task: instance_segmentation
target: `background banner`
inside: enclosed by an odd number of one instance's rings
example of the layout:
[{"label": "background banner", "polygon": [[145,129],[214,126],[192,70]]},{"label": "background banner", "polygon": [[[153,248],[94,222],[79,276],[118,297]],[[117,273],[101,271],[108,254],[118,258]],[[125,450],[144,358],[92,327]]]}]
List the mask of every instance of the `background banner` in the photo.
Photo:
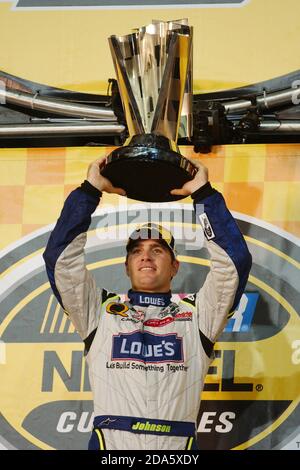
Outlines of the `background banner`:
[{"label": "background banner", "polygon": [[0,44],[2,45],[0,55],[0,70],[38,83],[85,92],[106,93],[108,79],[115,76],[107,39],[111,34],[125,35],[133,28],[148,24],[154,19],[168,20],[187,17],[190,25],[194,26],[194,93],[242,86],[276,77],[300,69],[299,40],[299,0],[285,0],[284,4],[279,0],[238,0],[148,1],[83,1],[0,0]]},{"label": "background banner", "polygon": [[[300,145],[248,145],[216,147],[213,153],[199,159],[209,168],[213,186],[222,191],[244,234],[253,257],[253,266],[245,294],[216,346],[216,357],[211,366],[206,380],[198,422],[199,444],[201,449],[297,449],[299,438],[299,374],[300,352],[299,321],[299,241],[300,225],[299,202]],[[46,149],[0,149],[0,238],[2,250],[0,254],[0,375],[0,445],[6,448],[31,449],[86,449],[92,421],[92,405],[90,388],[81,340],[53,296],[47,280],[42,255],[47,240],[68,193],[82,182],[90,162],[109,149],[89,148],[50,148]],[[124,243],[134,224],[142,222],[149,216],[150,209],[157,211],[155,216],[163,222],[170,222],[170,212],[175,221],[171,227],[177,239],[181,270],[174,285],[174,293],[193,292],[202,284],[209,267],[205,251],[189,244],[176,221],[185,220],[185,226],[193,224],[191,202],[188,198],[173,204],[149,205],[105,193],[90,227],[87,246],[87,263],[100,286],[126,293],[128,285],[123,266],[125,258]],[[184,156],[193,156],[191,147],[181,147]]]},{"label": "background banner", "polygon": [[[213,186],[222,192],[246,239],[253,258],[253,265],[245,294],[216,346],[216,356],[206,379],[198,421],[199,447],[205,449],[300,449],[300,373],[299,295],[300,175],[300,144],[262,144],[215,147],[210,155],[193,155],[192,147],[181,147],[182,154],[200,159],[208,167]],[[93,417],[90,387],[81,340],[53,296],[46,276],[42,255],[46,243],[66,197],[85,177],[89,163],[111,149],[95,147],[47,148],[0,149],[0,448],[19,449],[86,449]],[[106,93],[108,79],[115,76],[107,39],[111,34],[124,35],[133,28],[150,23],[152,19],[170,20],[186,16],[194,29],[194,93],[232,88],[266,80],[300,69],[299,40],[299,0],[255,0],[157,1],[76,1],[0,0],[0,71],[38,83],[83,92]],[[175,221],[170,227],[178,241],[181,270],[173,287],[177,295],[195,291],[203,282],[209,268],[209,261],[201,246],[192,246],[181,231],[182,226],[195,230],[190,198],[169,205],[151,206],[105,194],[93,218],[89,233],[86,254],[88,266],[100,286],[125,293],[129,287],[123,265],[125,257],[124,243],[132,226],[147,219],[151,210],[156,210],[156,217],[163,222]]]}]

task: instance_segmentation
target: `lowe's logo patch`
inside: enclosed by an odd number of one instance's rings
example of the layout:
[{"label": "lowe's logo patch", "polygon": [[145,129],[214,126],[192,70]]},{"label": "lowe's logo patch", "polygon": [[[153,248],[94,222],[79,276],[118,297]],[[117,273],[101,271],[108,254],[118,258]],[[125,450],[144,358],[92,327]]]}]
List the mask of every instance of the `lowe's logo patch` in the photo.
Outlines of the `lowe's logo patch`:
[{"label": "lowe's logo patch", "polygon": [[159,335],[147,332],[136,331],[131,333],[121,333],[113,337],[112,354],[112,360],[133,360],[148,363],[177,362],[183,362],[183,354],[182,339],[175,334]]}]

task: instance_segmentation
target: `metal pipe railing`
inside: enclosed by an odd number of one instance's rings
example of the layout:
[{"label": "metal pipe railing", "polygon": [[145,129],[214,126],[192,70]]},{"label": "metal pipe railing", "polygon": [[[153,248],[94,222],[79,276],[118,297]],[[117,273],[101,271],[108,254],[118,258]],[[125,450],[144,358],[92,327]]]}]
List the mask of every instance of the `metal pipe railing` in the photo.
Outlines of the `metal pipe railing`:
[{"label": "metal pipe railing", "polygon": [[113,135],[120,134],[126,129],[123,125],[112,123],[100,123],[98,124],[94,123],[92,124],[75,124],[71,125],[55,124],[49,124],[5,125],[0,125],[0,137],[12,137],[20,136],[24,137],[35,136],[50,136],[48,135],[56,136],[67,135],[67,137],[82,135]]},{"label": "metal pipe railing", "polygon": [[293,99],[299,95],[300,91],[297,87],[271,93],[265,93],[257,97],[252,101],[248,99],[237,100],[230,102],[224,102],[222,103],[227,113],[235,113],[239,112],[246,111],[255,103],[259,108],[264,109],[271,109],[275,107],[289,104],[293,104]]},{"label": "metal pipe railing", "polygon": [[7,103],[35,110],[68,116],[92,118],[99,118],[104,121],[117,121],[117,118],[111,108],[99,107],[76,103],[64,100],[39,96],[37,92],[35,95],[7,88],[2,89],[0,88],[0,103]]},{"label": "metal pipe railing", "polygon": [[300,120],[281,120],[283,121],[275,120],[269,121],[262,121],[259,125],[259,131],[268,132],[289,133],[294,133],[292,132],[299,133],[300,131]]}]

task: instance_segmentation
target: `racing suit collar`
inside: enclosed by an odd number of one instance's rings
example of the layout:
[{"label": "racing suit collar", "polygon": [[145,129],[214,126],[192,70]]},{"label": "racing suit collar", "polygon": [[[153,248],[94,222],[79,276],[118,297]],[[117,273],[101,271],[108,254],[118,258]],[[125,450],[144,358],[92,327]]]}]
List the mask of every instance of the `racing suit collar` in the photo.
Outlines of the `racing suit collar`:
[{"label": "racing suit collar", "polygon": [[128,297],[132,305],[136,305],[143,306],[153,305],[159,307],[165,307],[170,304],[171,300],[171,291],[164,293],[149,293],[145,292],[137,291],[130,289],[128,292]]}]

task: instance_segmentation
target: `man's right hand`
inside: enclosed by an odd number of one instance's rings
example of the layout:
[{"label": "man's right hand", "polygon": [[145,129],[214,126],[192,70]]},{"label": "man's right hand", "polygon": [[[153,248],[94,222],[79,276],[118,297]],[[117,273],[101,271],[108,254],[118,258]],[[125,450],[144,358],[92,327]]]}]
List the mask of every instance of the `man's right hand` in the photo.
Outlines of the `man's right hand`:
[{"label": "man's right hand", "polygon": [[113,193],[121,195],[126,197],[126,191],[121,188],[117,188],[113,186],[109,179],[105,178],[100,172],[105,165],[107,156],[103,156],[90,164],[88,170],[87,177],[87,181],[96,188],[100,191],[109,193]]}]

